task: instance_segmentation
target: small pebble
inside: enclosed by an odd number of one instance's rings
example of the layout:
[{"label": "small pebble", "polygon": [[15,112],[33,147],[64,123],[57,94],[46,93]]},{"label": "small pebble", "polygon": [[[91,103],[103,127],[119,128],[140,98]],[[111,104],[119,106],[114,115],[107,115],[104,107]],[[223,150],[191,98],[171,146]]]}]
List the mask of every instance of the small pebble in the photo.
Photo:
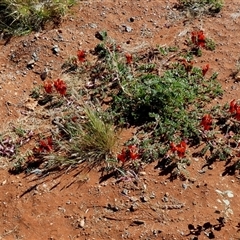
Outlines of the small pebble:
[{"label": "small pebble", "polygon": [[146,174],[146,172],[142,171],[140,172],[139,173],[140,176],[145,176]]},{"label": "small pebble", "polygon": [[130,17],[129,20],[129,22],[134,22],[135,18],[134,17]]},{"label": "small pebble", "polygon": [[91,23],[88,25],[92,28],[97,28],[97,24],[93,23]]},{"label": "small pebble", "polygon": [[167,197],[163,197],[162,200],[162,202],[168,202],[168,198]]},{"label": "small pebble", "polygon": [[33,69],[35,62],[32,58],[27,64],[27,68],[29,69]]},{"label": "small pebble", "polygon": [[125,31],[128,32],[132,32],[132,28],[129,26],[125,26]]},{"label": "small pebble", "polygon": [[85,220],[83,218],[81,221],[80,219],[79,226],[79,227],[84,228],[85,224]]},{"label": "small pebble", "polygon": [[237,75],[235,78],[235,80],[240,81],[240,75]]},{"label": "small pebble", "polygon": [[125,195],[128,195],[128,190],[127,189],[123,189],[121,193]]},{"label": "small pebble", "polygon": [[54,45],[52,49],[52,52],[57,55],[58,55],[59,51],[60,53],[60,47],[59,49],[58,45]]},{"label": "small pebble", "polygon": [[132,213],[133,212],[137,210],[138,210],[138,205],[136,204],[132,204],[129,209]]},{"label": "small pebble", "polygon": [[143,197],[140,197],[140,200],[143,202],[148,202],[149,200],[149,198],[145,196],[141,196]]}]

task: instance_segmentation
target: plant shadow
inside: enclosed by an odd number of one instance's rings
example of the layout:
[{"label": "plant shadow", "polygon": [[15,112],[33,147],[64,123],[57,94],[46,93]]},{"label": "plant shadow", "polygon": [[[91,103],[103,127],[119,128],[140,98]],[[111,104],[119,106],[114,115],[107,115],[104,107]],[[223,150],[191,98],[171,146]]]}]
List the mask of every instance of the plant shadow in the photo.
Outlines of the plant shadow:
[{"label": "plant shadow", "polygon": [[218,223],[216,224],[212,224],[209,222],[204,223],[203,225],[199,225],[195,226],[192,224],[188,224],[188,228],[190,232],[186,236],[194,235],[195,237],[190,239],[198,240],[198,238],[201,234],[203,231],[208,238],[209,239],[215,239],[215,236],[214,231],[221,231],[221,230],[225,225],[225,219],[224,217],[220,217],[217,219]]}]

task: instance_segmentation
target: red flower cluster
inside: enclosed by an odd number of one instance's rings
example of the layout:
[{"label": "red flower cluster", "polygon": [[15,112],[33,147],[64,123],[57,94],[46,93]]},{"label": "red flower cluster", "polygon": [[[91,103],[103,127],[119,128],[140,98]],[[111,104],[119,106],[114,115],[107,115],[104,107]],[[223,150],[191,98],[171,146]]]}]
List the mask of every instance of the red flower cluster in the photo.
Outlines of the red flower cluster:
[{"label": "red flower cluster", "polygon": [[202,68],[202,75],[205,76],[205,75],[209,69],[209,64],[207,64],[203,67]]},{"label": "red flower cluster", "polygon": [[127,63],[128,64],[132,63],[132,61],[133,59],[131,54],[130,53],[126,53],[125,55]]},{"label": "red flower cluster", "polygon": [[211,127],[213,119],[212,118],[210,114],[205,114],[202,119],[200,125],[203,126],[204,130],[209,130]]},{"label": "red flower cluster", "polygon": [[78,50],[77,55],[78,59],[80,62],[84,62],[86,59],[85,60],[86,54],[84,50]]},{"label": "red flower cluster", "polygon": [[49,94],[53,92],[53,86],[55,87],[56,91],[62,95],[62,96],[66,95],[66,92],[67,88],[66,84],[63,80],[59,79],[55,80],[53,83],[50,81],[46,81],[44,84],[44,88],[46,92],[47,93]]},{"label": "red flower cluster", "polygon": [[49,138],[48,136],[48,138],[44,140],[40,140],[39,145],[39,147],[34,150],[39,153],[46,152],[51,152],[53,149],[53,143],[51,135]]},{"label": "red flower cluster", "polygon": [[117,159],[123,163],[125,163],[127,160],[132,159],[130,160],[135,160],[139,158],[140,157],[138,148],[134,145],[129,145],[127,149],[125,148],[122,149],[121,153],[117,155]]},{"label": "red flower cluster", "polygon": [[47,81],[45,82],[44,83],[44,88],[47,94],[48,92],[49,94],[52,93],[53,89],[53,86],[51,81]]},{"label": "red flower cluster", "polygon": [[179,144],[175,145],[174,143],[170,143],[170,148],[173,153],[176,152],[177,152],[177,155],[181,158],[185,156],[186,149],[187,145],[185,141],[183,139]]},{"label": "red flower cluster", "polygon": [[235,118],[240,121],[240,106],[235,100],[235,99],[230,102],[230,107],[229,109],[230,113],[235,114]]},{"label": "red flower cluster", "polygon": [[195,31],[191,33],[191,39],[193,44],[197,47],[205,47],[205,45],[206,39],[204,34],[202,30],[198,31]]},{"label": "red flower cluster", "polygon": [[59,79],[58,79],[54,81],[54,86],[58,93],[59,92],[62,96],[66,95],[66,92],[67,88],[66,84],[63,80]]}]

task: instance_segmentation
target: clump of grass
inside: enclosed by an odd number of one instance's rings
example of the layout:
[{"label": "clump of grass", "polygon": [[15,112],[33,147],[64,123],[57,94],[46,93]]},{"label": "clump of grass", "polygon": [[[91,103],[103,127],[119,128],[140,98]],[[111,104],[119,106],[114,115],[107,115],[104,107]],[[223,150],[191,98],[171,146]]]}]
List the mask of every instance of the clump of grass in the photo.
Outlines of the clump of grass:
[{"label": "clump of grass", "polygon": [[44,0],[14,0],[12,1],[8,0],[4,0],[0,2],[0,31],[5,35],[20,35],[28,33],[31,31],[37,31],[43,27],[46,22],[50,20],[55,21],[55,23],[59,22],[59,19],[67,12],[68,8],[74,4],[75,0],[50,0],[52,1]]},{"label": "clump of grass", "polygon": [[75,125],[76,132],[75,132],[73,137],[71,141],[70,148],[71,155],[76,157],[76,159],[83,161],[87,159],[96,163],[100,163],[109,159],[112,158],[113,154],[114,147],[116,146],[117,137],[114,126],[112,124],[104,122],[99,113],[98,113],[92,108],[86,105],[84,107],[84,111],[86,118],[83,122]]}]

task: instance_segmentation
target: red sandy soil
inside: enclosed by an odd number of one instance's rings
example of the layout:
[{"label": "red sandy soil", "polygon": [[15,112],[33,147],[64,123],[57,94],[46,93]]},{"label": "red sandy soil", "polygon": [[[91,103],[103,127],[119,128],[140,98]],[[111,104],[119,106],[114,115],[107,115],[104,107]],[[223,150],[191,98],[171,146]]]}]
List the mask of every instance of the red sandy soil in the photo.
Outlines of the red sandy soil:
[{"label": "red sandy soil", "polygon": [[[178,179],[170,182],[168,174],[160,177],[156,162],[145,166],[139,177],[138,182],[124,181],[118,183],[112,178],[99,184],[100,173],[97,168],[89,172],[81,171],[80,167],[67,172],[57,172],[43,178],[32,175],[11,175],[7,172],[10,164],[6,159],[0,158],[0,239],[8,240],[13,239],[45,239],[63,240],[84,239],[88,240],[115,239],[209,239],[240,239],[239,218],[240,214],[239,191],[239,179],[237,175],[225,174],[225,162],[217,162],[209,169],[205,167],[204,172],[200,171],[205,162],[200,158],[191,158],[191,164],[187,169],[189,175],[186,181]],[[219,103],[225,104],[240,97],[239,79],[234,80],[231,75],[236,69],[236,63],[240,56],[240,9],[238,0],[226,0],[222,11],[215,16],[185,17],[174,7],[175,1],[151,0],[125,1],[119,0],[111,1],[103,0],[101,1],[82,1],[74,7],[57,28],[50,28],[22,37],[14,37],[7,43],[2,39],[0,47],[0,115],[2,130],[22,116],[21,111],[27,103],[31,90],[42,82],[40,75],[47,68],[52,79],[61,76],[61,66],[68,57],[76,55],[77,50],[82,49],[88,51],[100,41],[94,37],[96,31],[106,30],[110,36],[131,52],[147,46],[166,45],[181,46],[193,30],[202,29],[207,37],[213,39],[216,44],[216,50],[212,52],[203,50],[203,55],[194,63],[200,67],[209,62],[210,66],[209,75],[214,72],[219,72],[218,80],[224,91],[223,97],[213,101],[212,105]],[[34,55],[38,58],[31,69],[26,68]],[[131,130],[125,130],[124,140],[131,137]],[[54,54],[52,50],[55,44],[59,47],[59,54]],[[193,225],[196,229],[190,232],[189,224]],[[131,28],[131,32],[126,31],[126,26]],[[224,224],[220,221],[224,217]]]}]

